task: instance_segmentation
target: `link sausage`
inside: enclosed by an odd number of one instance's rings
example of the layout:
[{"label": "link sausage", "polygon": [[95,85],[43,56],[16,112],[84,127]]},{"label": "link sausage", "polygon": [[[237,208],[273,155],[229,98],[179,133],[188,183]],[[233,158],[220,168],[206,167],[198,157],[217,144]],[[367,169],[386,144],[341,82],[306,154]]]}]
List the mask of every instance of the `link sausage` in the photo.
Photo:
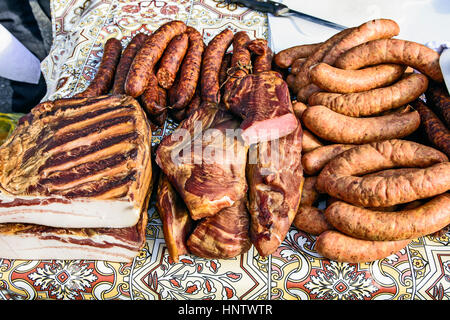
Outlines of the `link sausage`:
[{"label": "link sausage", "polygon": [[335,66],[339,68],[356,70],[371,65],[375,65],[385,63],[392,63],[403,64],[411,67],[430,77],[432,79],[439,82],[443,82],[443,77],[439,62],[440,55],[435,51],[421,44],[411,41],[396,39],[380,39],[367,42],[351,49],[340,56],[336,61]]},{"label": "link sausage", "polygon": [[311,44],[299,45],[288,48],[281,51],[277,53],[274,57],[274,63],[281,68],[286,68],[290,67],[292,63],[296,60],[300,58],[306,58],[313,54],[323,43],[317,43],[315,44]]},{"label": "link sausage", "polygon": [[234,35],[233,42],[233,53],[231,59],[231,63],[230,68],[228,72],[228,79],[225,84],[224,89],[224,102],[226,103],[233,87],[236,81],[237,81],[245,76],[250,73],[251,69],[251,55],[248,46],[250,42],[250,39],[246,31],[239,31]]},{"label": "link sausage", "polygon": [[[342,153],[327,163],[318,176],[316,187],[318,191],[327,193],[331,196],[362,207],[385,207],[409,202],[434,196],[450,190],[450,164],[446,155],[436,149],[411,141],[394,139],[357,146]],[[387,177],[380,175],[362,176],[362,175],[392,168],[417,168],[417,170],[399,175],[394,175]]]},{"label": "link sausage", "polygon": [[343,234],[337,231],[332,230],[328,230],[318,236],[315,243],[315,248],[319,254],[331,260],[350,263],[361,263],[370,262],[385,258],[393,254],[406,247],[412,240],[384,241],[373,241],[357,239]]},{"label": "link sausage", "polygon": [[186,25],[181,21],[171,21],[160,26],[155,32],[150,35],[136,55],[130,68],[125,84],[125,90],[127,94],[133,97],[137,97],[143,94],[149,82],[150,78],[154,72],[154,67],[163,54],[165,49],[173,38],[185,32],[186,30]]},{"label": "link sausage", "polygon": [[114,38],[111,38],[106,41],[104,48],[103,55],[101,60],[100,65],[94,78],[86,89],[82,92],[73,97],[90,97],[103,95],[108,93],[113,83],[116,69],[117,65],[119,62],[122,50],[122,46],[120,41]]},{"label": "link sausage", "polygon": [[124,87],[127,75],[129,71],[131,65],[137,53],[142,46],[145,41],[149,36],[143,33],[138,33],[133,37],[124,50],[117,66],[114,81],[112,92],[114,94],[125,94],[125,89]]},{"label": "link sausage", "polygon": [[309,97],[315,93],[323,91],[322,90],[322,89],[313,83],[311,83],[303,87],[298,90],[296,96],[299,101],[306,103],[308,102]]},{"label": "link sausage", "polygon": [[450,97],[444,84],[440,83],[431,82],[426,93],[425,93],[428,105],[434,110],[435,110],[438,115],[441,116],[447,127],[450,128]]},{"label": "link sausage", "polygon": [[309,70],[312,66],[322,61],[327,52],[353,30],[355,28],[348,28],[336,34],[320,45],[306,60],[302,65],[299,70],[299,71],[295,76],[295,80],[294,85],[297,91],[310,83]]},{"label": "link sausage", "polygon": [[386,86],[391,84],[399,79],[405,71],[406,67],[398,64],[383,64],[358,70],[350,70],[340,69],[324,63],[319,63],[310,70],[310,76],[313,83],[325,91],[336,93],[352,93],[366,91],[377,88]]},{"label": "link sausage", "polygon": [[433,111],[423,102],[419,99],[412,103],[412,106],[417,110],[420,115],[421,123],[430,142],[438,149],[445,153],[450,158],[450,130],[444,125]]},{"label": "link sausage", "polygon": [[319,194],[315,187],[316,181],[317,181],[317,177],[315,176],[311,176],[313,177],[306,177],[304,181],[301,198],[300,205],[303,206],[312,206],[319,198]]},{"label": "link sausage", "polygon": [[169,89],[173,84],[181,64],[188,48],[188,35],[185,33],[177,36],[172,39],[165,50],[159,63],[159,67],[156,75],[158,82],[161,87],[165,89]]},{"label": "link sausage", "polygon": [[355,28],[333,47],[328,52],[323,59],[323,62],[332,65],[335,63],[337,58],[345,52],[354,47],[372,40],[381,39],[389,39],[399,34],[400,30],[399,26],[395,21],[388,19],[375,19],[364,23]]},{"label": "link sausage", "polygon": [[199,80],[201,69],[202,58],[205,47],[202,36],[197,30],[188,26],[186,32],[189,38],[189,46],[186,54],[181,66],[181,69],[179,75],[179,81],[176,88],[175,97],[171,107],[175,109],[181,109],[186,107],[194,96]]},{"label": "link sausage", "polygon": [[357,117],[374,115],[384,111],[400,107],[416,99],[425,92],[428,86],[428,81],[427,77],[421,74],[409,74],[399,81],[388,87],[378,88],[367,91],[355,93],[342,94],[322,92],[318,92],[311,95],[308,100],[308,105],[321,105],[326,106],[336,112],[349,116]]},{"label": "link sausage", "polygon": [[304,111],[308,108],[304,103],[298,101],[294,101],[292,102],[293,110],[295,114],[298,119],[301,119],[301,117]]},{"label": "link sausage", "polygon": [[311,206],[305,206],[301,205],[294,219],[293,224],[298,230],[306,232],[313,235],[319,235],[325,231],[334,229],[334,227],[327,221],[323,211],[315,207]]},{"label": "link sausage", "polygon": [[315,135],[325,140],[336,143],[347,144],[361,144],[397,138],[402,138],[407,136],[418,129],[420,124],[420,118],[419,113],[415,111],[404,113],[394,113],[382,116],[378,116],[363,118],[350,117],[336,112],[326,107],[317,105],[308,108],[302,115],[302,123]]},{"label": "link sausage", "polygon": [[293,62],[291,66],[290,73],[295,75],[296,74],[299,72],[301,67],[306,60],[306,58],[298,58]]},{"label": "link sausage", "polygon": [[450,224],[450,193],[444,193],[436,197],[422,205],[413,209],[392,212],[378,211],[374,211],[359,207],[340,201],[334,203],[326,209],[325,214],[327,220],[338,230],[350,236],[361,239],[382,241],[389,240],[398,240],[411,239],[435,233]]},{"label": "link sausage", "polygon": [[343,152],[352,148],[356,145],[344,144],[331,144],[333,145],[328,145],[317,148],[302,155],[302,162],[303,168],[305,173],[312,175],[319,173],[326,164],[332,159]]},{"label": "link sausage", "polygon": [[324,144],[313,134],[310,131],[303,129],[302,146],[302,152],[308,152],[320,147]]},{"label": "link sausage", "polygon": [[148,87],[140,97],[141,104],[150,116],[154,117],[162,114],[166,108],[166,98],[167,94],[165,90],[159,86],[155,75],[151,74]]},{"label": "link sausage", "polygon": [[222,61],[227,50],[233,41],[234,33],[229,29],[225,29],[211,40],[208,44],[205,50],[202,62],[201,73],[201,95],[202,101],[218,104],[221,96],[219,91],[220,87],[219,82],[219,74]]}]

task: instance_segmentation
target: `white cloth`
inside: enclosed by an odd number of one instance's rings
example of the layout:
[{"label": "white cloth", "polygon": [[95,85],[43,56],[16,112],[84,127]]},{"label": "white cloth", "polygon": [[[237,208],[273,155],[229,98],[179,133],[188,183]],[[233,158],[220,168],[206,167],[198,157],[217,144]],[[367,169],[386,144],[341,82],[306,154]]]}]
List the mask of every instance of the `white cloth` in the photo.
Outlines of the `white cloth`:
[{"label": "white cloth", "polygon": [[0,23],[0,76],[9,79],[22,82],[38,84],[41,72],[39,59],[31,52],[4,27]]},{"label": "white cloth", "polygon": [[[357,26],[372,19],[381,18],[387,18],[395,20],[400,25],[400,33],[397,38],[426,44],[431,41],[442,43],[450,40],[450,0],[313,0],[309,1],[291,0],[275,0],[295,10],[349,27]],[[268,14],[271,47],[276,52],[295,45],[322,42],[339,31],[337,30],[314,23],[295,16],[285,17],[277,17]]]}]

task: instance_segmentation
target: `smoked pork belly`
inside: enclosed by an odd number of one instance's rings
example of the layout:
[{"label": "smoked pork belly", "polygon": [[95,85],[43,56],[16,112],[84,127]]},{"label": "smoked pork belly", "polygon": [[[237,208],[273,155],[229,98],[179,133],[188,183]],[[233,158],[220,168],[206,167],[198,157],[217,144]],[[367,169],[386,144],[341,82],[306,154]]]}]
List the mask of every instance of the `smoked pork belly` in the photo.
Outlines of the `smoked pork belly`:
[{"label": "smoked pork belly", "polygon": [[129,262],[134,259],[145,244],[145,229],[147,221],[147,214],[146,212],[135,226],[124,228],[78,228],[80,229],[68,228],[68,229],[29,224],[0,224],[0,257],[8,259],[33,260],[45,260],[49,259],[70,260],[102,260],[114,262]]},{"label": "smoked pork belly", "polygon": [[151,182],[152,172],[151,153],[151,130],[146,115],[136,100],[125,95],[115,95],[89,98],[71,98],[44,102],[38,105],[20,120],[16,129],[0,148],[0,223],[27,223],[60,228],[122,228],[134,226],[139,220]]}]

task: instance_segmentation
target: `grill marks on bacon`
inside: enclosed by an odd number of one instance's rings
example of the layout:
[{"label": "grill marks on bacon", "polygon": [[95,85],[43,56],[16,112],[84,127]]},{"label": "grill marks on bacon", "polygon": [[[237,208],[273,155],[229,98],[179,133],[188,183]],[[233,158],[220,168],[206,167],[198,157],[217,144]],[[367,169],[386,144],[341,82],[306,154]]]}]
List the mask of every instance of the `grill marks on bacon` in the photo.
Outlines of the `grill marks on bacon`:
[{"label": "grill marks on bacon", "polygon": [[[111,131],[127,131],[134,127],[125,124],[129,122],[134,123],[134,117],[129,113],[133,110],[133,106],[117,106],[99,110],[95,110],[74,117],[63,118],[52,127],[56,130],[55,138],[51,137],[47,140],[42,142],[38,149],[45,145],[44,152],[54,153],[40,169],[40,173],[45,169],[43,178],[38,181],[50,193],[55,192],[69,197],[86,196],[91,190],[97,190],[94,195],[99,195],[110,190],[105,188],[105,183],[96,182],[96,180],[123,172],[125,167],[129,165],[130,159],[135,160],[138,151],[134,148],[128,151],[115,150],[112,156],[106,157],[112,153],[91,155],[96,151],[123,141],[134,141],[138,134],[130,132],[111,136]],[[112,188],[121,186],[132,180],[123,178],[118,182],[107,182]],[[60,168],[51,168],[56,165],[69,162],[76,165]],[[73,163],[77,160],[81,160],[81,164]],[[72,187],[73,191],[63,191]],[[90,141],[99,141],[92,145]],[[74,128],[77,131],[69,131]],[[83,159],[86,155],[89,159]],[[94,176],[91,172],[97,172]],[[111,118],[111,114],[116,116]]]},{"label": "grill marks on bacon", "polygon": [[135,181],[137,173],[133,164],[138,154],[138,150],[136,146],[139,134],[135,131],[136,119],[134,113],[136,108],[131,104],[122,105],[118,103],[97,105],[98,99],[93,99],[92,103],[83,104],[83,99],[68,99],[58,108],[44,113],[54,115],[55,119],[43,128],[37,139],[35,146],[26,151],[22,163],[22,167],[26,165],[28,161],[35,161],[33,155],[40,152],[46,159],[37,169],[38,175],[38,182],[28,187],[27,193],[39,192],[47,195],[54,194],[62,195],[69,198],[80,197],[110,197],[114,198],[126,196],[130,182]]},{"label": "grill marks on bacon", "polygon": [[88,159],[91,161],[97,161],[113,153],[117,153],[123,151],[128,152],[128,148],[132,147],[134,146],[128,142],[134,140],[139,136],[135,131],[115,136],[114,137],[103,139],[89,145],[79,147],[66,151],[58,153],[51,157],[39,168],[38,172],[46,171],[44,173],[46,176],[52,168],[55,170],[63,170],[69,167],[59,167],[69,162],[71,163],[67,165],[76,165]]},{"label": "grill marks on bacon", "polygon": [[[64,171],[56,171],[51,173],[45,178],[41,178],[39,181],[40,184],[48,184],[56,186],[71,186],[74,184],[74,180],[78,180],[89,176],[95,179],[96,178],[102,176],[104,170],[113,171],[120,171],[125,164],[125,167],[130,160],[135,160],[138,151],[134,148],[129,152],[122,154],[114,154],[113,156],[103,159],[80,164],[80,165],[70,168]],[[92,172],[99,172],[95,175],[91,176]]]},{"label": "grill marks on bacon", "polygon": [[[86,137],[87,141],[93,138],[91,134],[102,134],[106,136],[105,131],[108,129],[115,130],[111,127],[118,126],[123,126],[130,122],[134,124],[134,118],[131,116],[122,116],[124,117],[110,118],[98,123],[93,124],[87,127],[83,128],[74,132],[69,132],[62,136],[58,137],[57,133],[55,139],[51,139],[47,145],[43,150],[45,152],[50,151],[53,149],[65,149],[63,145],[70,143],[75,141],[77,142],[75,143],[79,145],[86,141],[76,141],[76,140]],[[62,148],[56,148],[62,146]]]},{"label": "grill marks on bacon", "polygon": [[[114,188],[118,188],[131,181],[136,172],[130,174],[123,178],[113,179],[108,179],[108,177],[115,176],[125,171],[130,164],[130,160],[136,159],[137,151],[135,148],[125,153],[113,153],[112,157],[103,158],[102,154],[96,155],[100,157],[93,156],[89,151],[93,151],[98,148],[89,148],[81,147],[79,155],[82,157],[77,158],[73,156],[59,159],[68,163],[69,161],[80,160],[81,164],[75,167],[69,166],[61,171],[52,171],[52,167],[46,170],[46,178],[40,179],[39,184],[43,185],[47,189],[49,193],[54,193],[61,194],[70,198],[76,197],[95,196],[102,194]],[[119,136],[114,139],[108,139],[110,142],[119,141],[127,137],[128,139],[135,134],[127,134]],[[92,160],[86,163],[87,158],[82,158],[83,154]],[[96,147],[106,145],[99,142]],[[111,154],[107,151],[106,156]],[[93,175],[92,172],[98,172]],[[115,151],[120,152],[120,150]]]},{"label": "grill marks on bacon", "polygon": [[108,180],[103,179],[89,182],[80,185],[76,187],[69,191],[64,192],[63,195],[68,198],[83,197],[89,197],[94,198],[107,192],[109,192],[114,189],[119,188],[128,183],[135,180],[137,171],[133,170],[124,177],[118,177]]}]

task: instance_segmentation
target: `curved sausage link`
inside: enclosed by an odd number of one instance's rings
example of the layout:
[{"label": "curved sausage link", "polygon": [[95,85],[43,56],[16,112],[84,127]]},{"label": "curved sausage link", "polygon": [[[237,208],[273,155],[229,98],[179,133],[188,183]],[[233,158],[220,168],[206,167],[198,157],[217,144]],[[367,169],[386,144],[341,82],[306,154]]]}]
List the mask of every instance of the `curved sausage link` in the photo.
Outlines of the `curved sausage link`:
[{"label": "curved sausage link", "polygon": [[185,108],[193,98],[199,81],[203,54],[205,49],[205,45],[201,34],[195,29],[191,27],[187,27],[186,33],[189,39],[189,46],[181,67],[179,74],[179,80],[175,92],[173,100],[171,102],[171,108],[178,109]]},{"label": "curved sausage link", "polygon": [[120,41],[114,38],[111,38],[106,41],[104,48],[103,55],[100,65],[96,74],[94,78],[86,89],[82,92],[74,96],[77,97],[90,97],[103,95],[108,93],[113,83],[116,69],[118,63],[121,55],[122,50],[122,46]]},{"label": "curved sausage link", "polygon": [[124,94],[125,90],[124,85],[131,65],[137,53],[142,46],[145,41],[149,36],[143,33],[139,33],[134,36],[124,50],[117,66],[113,85],[112,94]]},{"label": "curved sausage link", "polygon": [[161,26],[147,39],[135,57],[129,71],[125,84],[125,90],[127,94],[133,97],[137,97],[143,94],[149,82],[150,78],[154,72],[154,67],[163,54],[165,49],[173,38],[185,32],[186,30],[186,25],[181,21],[171,21]]},{"label": "curved sausage link", "polygon": [[233,41],[234,33],[229,29],[225,29],[210,41],[205,50],[202,62],[201,75],[201,95],[202,101],[217,104],[220,102],[220,96],[219,74],[222,61],[226,51]]},{"label": "curved sausage link", "polygon": [[159,67],[156,75],[160,86],[165,89],[169,89],[173,84],[184,57],[188,48],[188,35],[184,33],[179,35],[172,39],[165,51],[159,63]]}]

